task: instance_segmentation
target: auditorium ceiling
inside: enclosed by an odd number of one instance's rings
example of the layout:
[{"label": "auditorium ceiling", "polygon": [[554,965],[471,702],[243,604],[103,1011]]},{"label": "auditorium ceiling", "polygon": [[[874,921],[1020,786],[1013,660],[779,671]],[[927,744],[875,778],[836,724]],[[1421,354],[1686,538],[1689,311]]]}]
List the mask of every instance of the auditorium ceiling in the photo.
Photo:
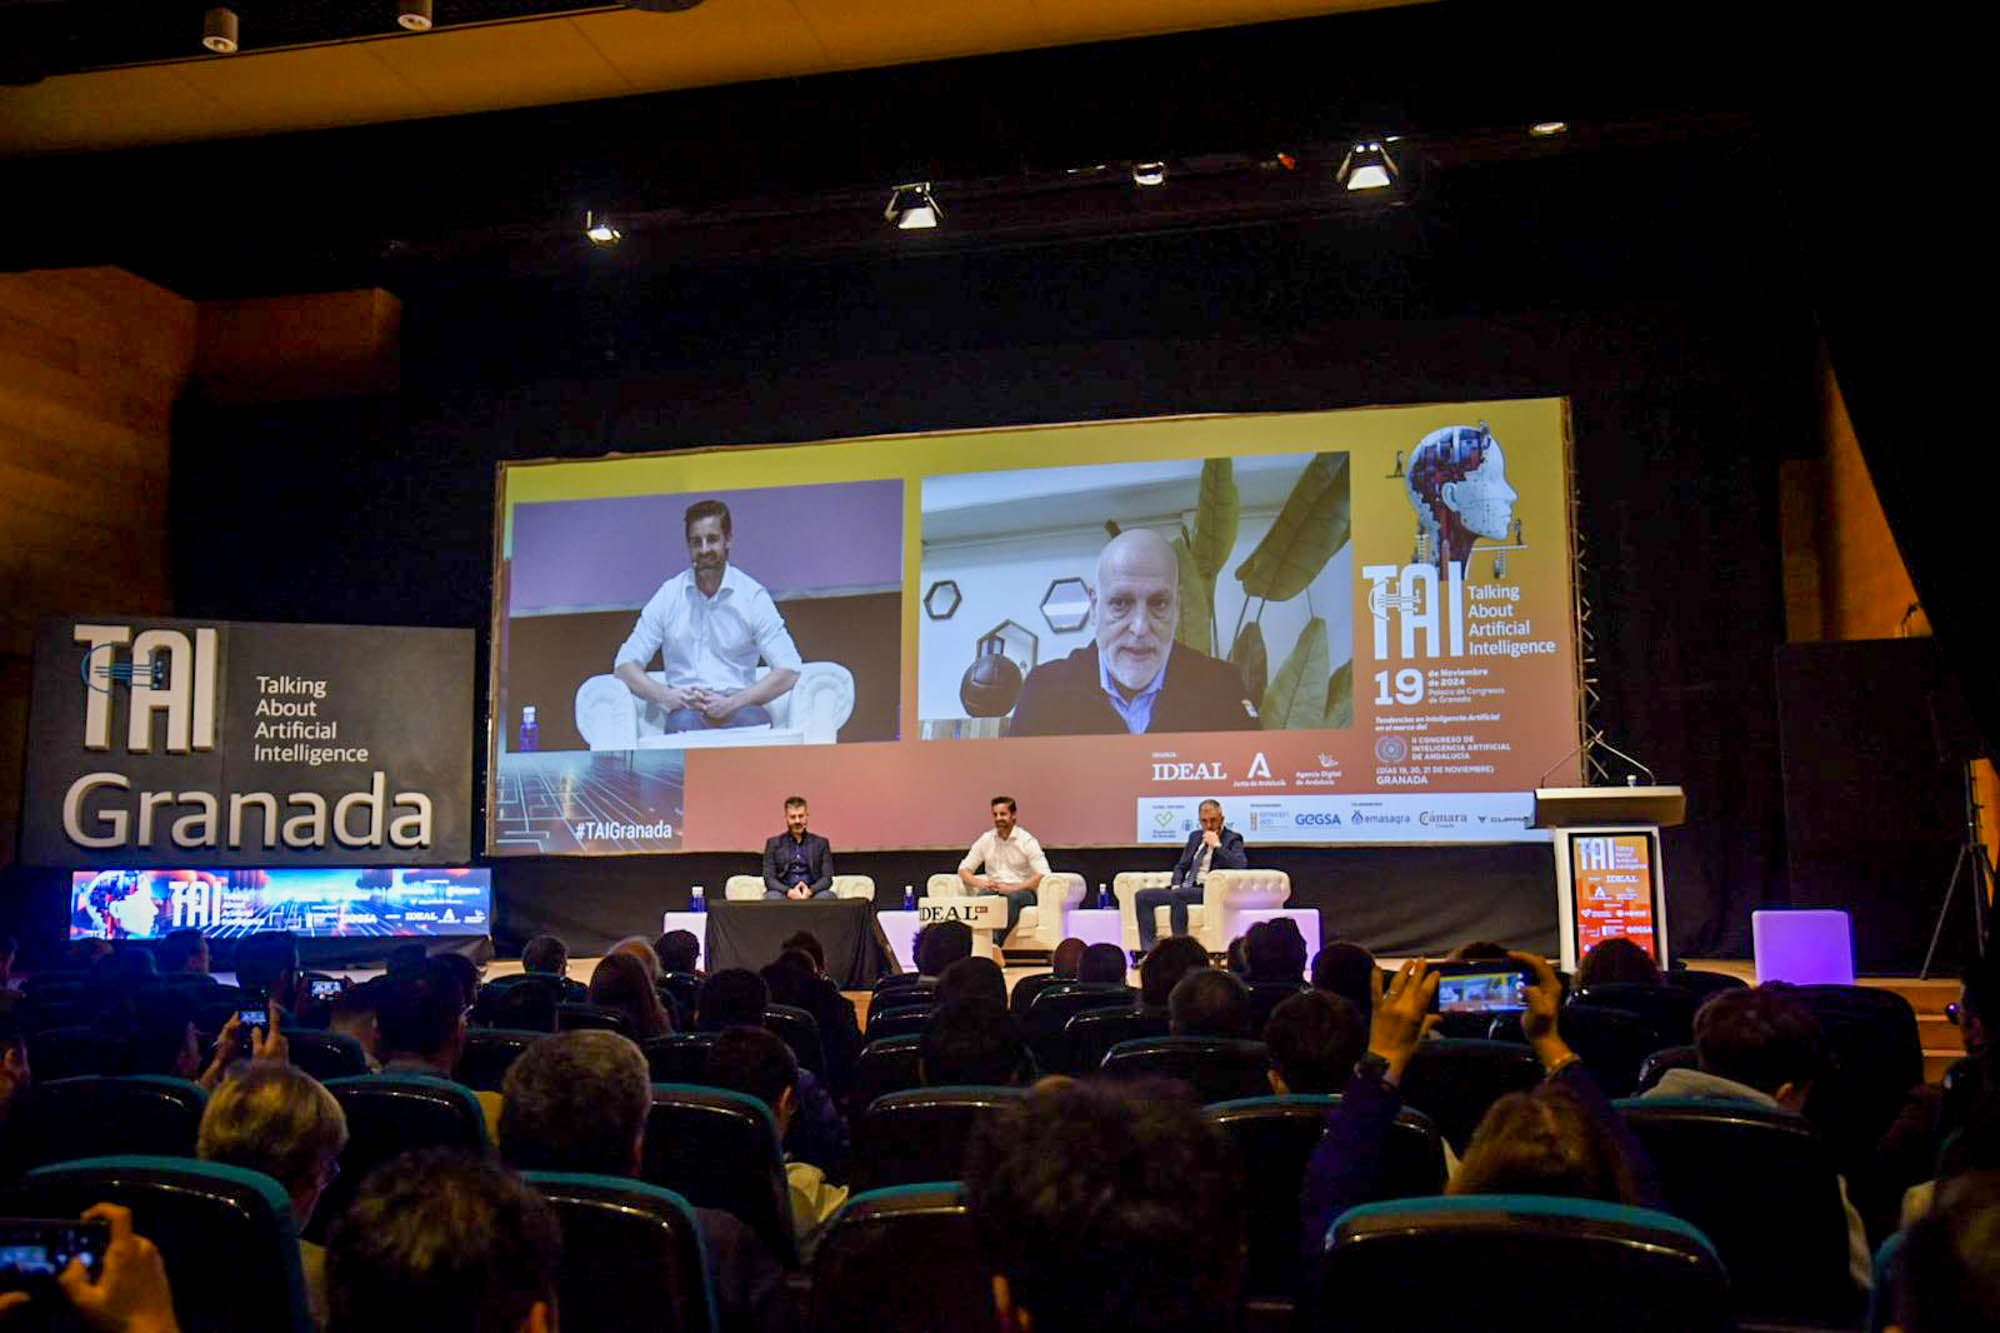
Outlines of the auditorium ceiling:
[{"label": "auditorium ceiling", "polygon": [[237,0],[241,49],[234,55],[209,55],[201,46],[204,5],[200,0],[0,0],[0,83],[0,139],[0,156],[124,148],[408,120],[856,70],[1390,7],[1413,0],[850,0],[701,0],[682,12],[651,12],[622,5],[589,6],[573,0],[434,0],[435,28],[414,34],[396,26],[397,0]]}]

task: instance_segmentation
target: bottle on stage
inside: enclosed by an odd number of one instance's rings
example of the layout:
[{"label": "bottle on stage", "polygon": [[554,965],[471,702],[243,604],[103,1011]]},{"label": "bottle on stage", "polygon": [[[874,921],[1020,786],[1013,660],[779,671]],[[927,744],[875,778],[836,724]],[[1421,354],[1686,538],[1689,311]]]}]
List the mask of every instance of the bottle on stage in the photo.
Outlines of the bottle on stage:
[{"label": "bottle on stage", "polygon": [[702,885],[696,884],[691,887],[691,901],[690,910],[695,913],[702,913],[706,910],[705,906],[704,889]]},{"label": "bottle on stage", "polygon": [[903,909],[907,911],[915,910],[916,902],[913,884],[906,884],[903,896]]},{"label": "bottle on stage", "polygon": [[1096,906],[1099,910],[1111,908],[1111,897],[1107,885],[1103,882],[1099,882]]},{"label": "bottle on stage", "polygon": [[537,707],[533,705],[523,706],[518,736],[518,752],[525,753],[538,751],[539,746],[539,732]]}]

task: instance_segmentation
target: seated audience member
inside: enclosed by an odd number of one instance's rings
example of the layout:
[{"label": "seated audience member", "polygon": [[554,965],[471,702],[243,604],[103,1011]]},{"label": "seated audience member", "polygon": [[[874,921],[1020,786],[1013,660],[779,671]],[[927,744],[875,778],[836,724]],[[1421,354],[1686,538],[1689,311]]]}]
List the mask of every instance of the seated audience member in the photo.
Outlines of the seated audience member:
[{"label": "seated audience member", "polygon": [[1247,948],[1247,936],[1239,936],[1229,942],[1226,951],[1226,971],[1240,978],[1248,976]]},{"label": "seated audience member", "polygon": [[1166,1013],[1172,992],[1181,979],[1190,972],[1208,967],[1207,951],[1201,943],[1189,936],[1169,936],[1147,955],[1140,967],[1140,1008],[1158,1013]]},{"label": "seated audience member", "polygon": [[1364,947],[1350,942],[1336,941],[1322,949],[1312,962],[1311,984],[1316,989],[1340,996],[1356,1007],[1365,1028],[1370,1016],[1378,968],[1373,955]]},{"label": "seated audience member", "polygon": [[1247,1038],[1251,1036],[1249,1029],[1249,992],[1243,982],[1231,973],[1212,968],[1201,968],[1187,972],[1169,995],[1169,1032],[1175,1036],[1226,1038]]},{"label": "seated audience member", "polygon": [[701,947],[700,941],[691,931],[675,930],[661,935],[654,944],[657,959],[664,973],[697,973]]},{"label": "seated audience member", "polygon": [[987,958],[971,957],[955,962],[942,973],[935,993],[939,1007],[963,998],[978,997],[992,1000],[1005,1008],[1007,995],[1004,973],[998,964]]},{"label": "seated audience member", "polygon": [[554,1213],[538,1194],[501,1165],[447,1149],[406,1153],[369,1174],[345,1216],[334,1226],[328,1243],[327,1274],[330,1333],[379,1333],[391,1329],[463,1330],[467,1333],[556,1333],[556,1286],[561,1269],[561,1233]]},{"label": "seated audience member", "polygon": [[[74,1262],[54,1279],[53,1289],[82,1320],[81,1326],[112,1333],[180,1333],[173,1306],[172,1292],[161,1254],[150,1240],[134,1232],[131,1211],[119,1205],[98,1204],[83,1211],[82,1220],[106,1223],[108,1240],[99,1275],[94,1281],[82,1265]],[[0,1317],[39,1298],[56,1302],[43,1292],[17,1291],[0,1292]],[[57,1321],[46,1315],[33,1326],[69,1328],[72,1321]]]},{"label": "seated audience member", "polygon": [[1891,1333],[1959,1333],[1963,1330],[2000,1328],[2000,1171],[1988,1170],[1956,1177],[1940,1189],[1934,1210],[1910,1227],[1894,1266]]},{"label": "seated audience member", "polygon": [[628,952],[614,952],[602,958],[593,973],[589,993],[590,1004],[612,1009],[623,1015],[635,1039],[641,1041],[672,1033],[673,1024],[660,999],[652,977],[641,959]]},{"label": "seated audience member", "polygon": [[1320,991],[1308,991],[1286,998],[1274,1008],[1263,1033],[1271,1065],[1267,1075],[1274,1094],[1337,1094],[1353,1072],[1355,1063],[1366,1047],[1366,1029],[1354,1006],[1340,996]]},{"label": "seated audience member", "polygon": [[[608,1031],[582,1030],[556,1034],[535,1043],[507,1070],[497,1141],[502,1159],[515,1170],[572,1172],[636,1178],[642,1163],[651,1092],[646,1058],[629,1038]],[[777,1333],[793,1325],[783,1269],[755,1233],[728,1212],[695,1207],[723,1333]]]},{"label": "seated audience member", "polygon": [[649,941],[634,935],[620,941],[610,950],[610,955],[630,955],[642,963],[646,970],[649,983],[655,985],[663,974],[660,960]]},{"label": "seated audience member", "polygon": [[973,951],[973,936],[970,927],[960,921],[946,921],[932,924],[923,931],[917,943],[916,958],[920,975],[937,978],[949,966],[960,959],[971,956]]},{"label": "seated audience member", "polygon": [[[259,1171],[274,1178],[287,1193],[295,1225],[302,1234],[322,1193],[338,1172],[337,1162],[349,1136],[342,1106],[320,1082],[286,1064],[269,1060],[254,1063],[224,1082],[210,1096],[200,1122],[196,1155],[202,1160]],[[324,1325],[327,1318],[324,1248],[302,1240],[300,1247],[309,1299],[316,1323]]]},{"label": "seated audience member", "polygon": [[378,1001],[377,1022],[383,1074],[411,1074],[451,1079],[464,1044],[466,999],[454,970],[428,958],[422,967],[386,975]]},{"label": "seated audience member", "polygon": [[1254,985],[1269,983],[1293,983],[1303,985],[1308,957],[1306,942],[1296,922],[1289,918],[1277,918],[1256,924],[1244,937],[1245,980]]},{"label": "seated audience member", "polygon": [[239,986],[256,997],[275,1000],[288,1014],[299,1010],[304,989],[295,936],[289,931],[256,933],[240,941],[235,950],[235,970]]},{"label": "seated audience member", "polygon": [[18,1019],[12,1013],[0,1013],[0,1131],[4,1131],[10,1109],[16,1098],[33,1083],[25,1034]]},{"label": "seated audience member", "polygon": [[[801,1072],[789,1047],[779,1037],[761,1027],[735,1026],[722,1030],[710,1052],[707,1081],[712,1085],[754,1096],[771,1109],[782,1142],[799,1112],[798,1087]],[[786,1164],[794,1227],[802,1253],[808,1255],[821,1230],[849,1195],[846,1187],[829,1184],[821,1167],[788,1157]]]},{"label": "seated audience member", "polygon": [[981,1122],[967,1159],[968,1204],[978,1246],[995,1270],[993,1291],[998,1327],[1008,1333],[1085,1333],[1142,1328],[1150,1333],[1208,1333],[1236,1327],[1247,1226],[1238,1165],[1220,1133],[1191,1105],[1156,1086],[1065,1081],[1039,1089]]},{"label": "seated audience member", "polygon": [[1010,1006],[1015,1015],[1024,1014],[1036,995],[1049,986],[1062,981],[1077,979],[1077,972],[1085,947],[1085,941],[1070,936],[1060,942],[1051,955],[1051,971],[1022,977],[1013,987]]},{"label": "seated audience member", "polygon": [[470,1007],[476,1001],[480,988],[480,970],[473,958],[461,953],[446,950],[433,957],[430,962],[449,971],[455,979],[466,1006]]},{"label": "seated audience member", "polygon": [[825,975],[823,949],[815,935],[802,930],[787,939],[778,963],[790,963],[790,971],[778,982],[771,967],[763,970],[774,1003],[791,1005],[811,1013],[818,1027],[829,1083],[840,1092],[851,1086],[852,1072],[863,1041],[854,1004],[840,990],[838,985]]},{"label": "seated audience member", "polygon": [[521,959],[523,973],[567,977],[568,959],[567,947],[561,938],[543,933],[529,940],[522,950]]},{"label": "seated audience member", "polygon": [[285,1058],[285,1042],[278,1025],[279,1012],[275,1000],[268,1002],[267,1023],[261,1027],[243,1024],[239,1015],[232,1015],[223,1027],[207,1065],[203,1064],[192,1002],[184,996],[169,993],[147,996],[142,1004],[118,1008],[119,1018],[107,1013],[101,1021],[106,1032],[117,1039],[116,1069],[123,1074],[147,1074],[192,1080],[211,1090],[218,1085],[231,1064],[243,1058]]},{"label": "seated audience member", "polygon": [[1447,961],[1461,962],[1474,961],[1505,961],[1511,954],[1505,946],[1491,941],[1475,940],[1463,943],[1449,952],[1446,957]]},{"label": "seated audience member", "polygon": [[428,960],[428,953],[425,945],[420,941],[410,941],[390,949],[385,962],[385,974],[394,975],[420,969]]},{"label": "seated audience member", "polygon": [[377,977],[342,991],[331,1000],[328,1030],[352,1037],[360,1046],[371,1072],[379,1070],[381,1062],[381,1046],[377,1010],[387,980]]},{"label": "seated audience member", "polygon": [[207,974],[210,970],[211,956],[207,938],[198,929],[186,928],[171,931],[162,938],[157,951],[158,971],[163,975],[188,974]]},{"label": "seated audience member", "polygon": [[1085,949],[1077,969],[1077,980],[1085,984],[1108,985],[1124,985],[1127,971],[1127,955],[1116,945],[1099,943],[1090,945]]},{"label": "seated audience member", "polygon": [[[795,1080],[800,1111],[789,1147],[796,1158],[828,1171],[839,1170],[846,1157],[850,1142],[848,1130],[828,1092],[810,1072],[801,1070]],[[769,997],[768,988],[759,974],[743,969],[724,969],[705,977],[698,998],[695,1022],[697,1031],[718,1032],[737,1026],[762,1028]]]},{"label": "seated audience member", "polygon": [[1947,1019],[1957,1026],[1966,1058],[1952,1064],[1938,1084],[1922,1084],[1909,1090],[1905,1103],[1877,1147],[1877,1163],[1883,1180],[1907,1188],[1903,1209],[1905,1222],[1928,1207],[1931,1180],[1938,1174],[1940,1151],[1951,1136],[1978,1119],[1990,1119],[2000,1108],[2000,1052],[1991,1039],[1993,1024],[1986,1018],[2000,1000],[2000,951],[1985,960],[1975,959],[1962,973],[1959,1001],[1946,1009]]},{"label": "seated audience member", "polygon": [[971,995],[944,1002],[927,1017],[919,1044],[919,1073],[926,1086],[982,1085],[1009,1086],[1022,1082],[1031,1065],[1017,1019],[990,995]]},{"label": "seated audience member", "polygon": [[87,972],[103,957],[110,955],[114,950],[110,941],[100,938],[93,937],[74,941],[64,952],[65,968],[72,971]]},{"label": "seated audience member", "polygon": [[[1657,1206],[1658,1194],[1650,1164],[1636,1138],[1556,1029],[1563,984],[1543,958],[1518,952],[1510,956],[1535,977],[1522,1018],[1523,1032],[1548,1078],[1535,1092],[1502,1097],[1480,1122],[1449,1193],[1538,1192]],[[1376,977],[1367,1051],[1343,1087],[1339,1104],[1329,1113],[1327,1132],[1310,1158],[1301,1197],[1303,1270],[1314,1271],[1328,1227],[1346,1208],[1375,1197],[1384,1145],[1401,1105],[1400,1087],[1405,1069],[1433,1025],[1437,976],[1422,959],[1406,962],[1386,989]]]},{"label": "seated audience member", "polygon": [[1600,942],[1585,954],[1578,967],[1576,982],[1579,989],[1606,984],[1628,984],[1661,985],[1663,980],[1660,970],[1643,948],[1626,937],[1614,937]]},{"label": "seated audience member", "polygon": [[799,930],[786,938],[780,945],[781,950],[799,950],[805,953],[813,960],[816,974],[824,976],[826,965],[824,947],[818,937],[808,930]]},{"label": "seated audience member", "polygon": [[[1820,1027],[1813,1013],[1784,986],[1775,984],[1720,992],[1701,1005],[1694,1022],[1696,1069],[1670,1068],[1642,1099],[1689,1098],[1741,1102],[1800,1115],[1826,1059]],[[1845,1178],[1839,1181],[1841,1201],[1848,1217],[1850,1272],[1863,1291],[1872,1287],[1873,1265],[1863,1220],[1849,1198]]]}]

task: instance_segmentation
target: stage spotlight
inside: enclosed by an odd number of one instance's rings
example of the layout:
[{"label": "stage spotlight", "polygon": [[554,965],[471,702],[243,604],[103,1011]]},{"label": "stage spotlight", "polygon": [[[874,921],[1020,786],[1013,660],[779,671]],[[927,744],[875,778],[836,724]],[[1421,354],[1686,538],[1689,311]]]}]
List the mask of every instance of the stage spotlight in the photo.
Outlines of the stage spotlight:
[{"label": "stage spotlight", "polygon": [[1132,168],[1132,178],[1135,184],[1144,187],[1152,187],[1162,185],[1166,178],[1167,170],[1164,162],[1155,161],[1135,163]]},{"label": "stage spotlight", "polygon": [[429,32],[434,27],[434,0],[398,0],[398,22],[404,29],[414,32]]},{"label": "stage spotlight", "polygon": [[1394,184],[1399,174],[1398,168],[1380,140],[1371,140],[1356,143],[1345,155],[1336,172],[1336,180],[1349,192],[1385,189]]},{"label": "stage spotlight", "polygon": [[587,210],[586,214],[584,234],[594,244],[600,247],[607,248],[617,245],[622,238],[622,232],[613,225],[608,218]]},{"label": "stage spotlight", "polygon": [[207,10],[204,16],[204,31],[201,43],[208,51],[219,54],[232,54],[239,50],[239,26],[238,15],[232,8],[216,7]]},{"label": "stage spotlight", "polygon": [[933,229],[940,225],[943,210],[933,197],[931,182],[914,182],[895,187],[882,215],[900,230]]},{"label": "stage spotlight", "polygon": [[1528,130],[1532,136],[1545,138],[1557,136],[1567,132],[1568,128],[1567,122],[1559,120],[1552,120],[1534,123]]}]

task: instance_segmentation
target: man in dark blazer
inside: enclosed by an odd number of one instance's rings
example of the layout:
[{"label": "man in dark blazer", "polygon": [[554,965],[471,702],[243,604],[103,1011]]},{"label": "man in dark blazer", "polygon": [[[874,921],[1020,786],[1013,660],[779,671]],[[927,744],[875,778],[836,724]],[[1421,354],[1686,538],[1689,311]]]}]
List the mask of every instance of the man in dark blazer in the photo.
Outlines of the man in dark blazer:
[{"label": "man in dark blazer", "polygon": [[1212,869],[1247,869],[1247,854],[1241,834],[1224,826],[1223,812],[1217,800],[1204,800],[1198,808],[1200,827],[1190,835],[1176,865],[1169,888],[1139,890],[1133,899],[1142,953],[1151,951],[1157,943],[1155,911],[1159,906],[1169,906],[1171,933],[1185,936],[1188,929],[1188,904],[1201,902],[1204,882]]},{"label": "man in dark blazer", "polygon": [[1100,552],[1095,585],[1090,590],[1095,643],[1036,666],[1026,678],[1008,728],[1008,736],[1162,733],[1258,729],[1259,723],[1237,667],[1174,641],[1180,619],[1178,559],[1171,545],[1154,531],[1134,528],[1115,536]]},{"label": "man in dark blazer", "polygon": [[763,877],[766,900],[805,900],[832,895],[834,871],[830,845],[827,839],[807,830],[809,806],[803,796],[790,796],[785,801],[786,832],[767,840],[763,857]]}]

